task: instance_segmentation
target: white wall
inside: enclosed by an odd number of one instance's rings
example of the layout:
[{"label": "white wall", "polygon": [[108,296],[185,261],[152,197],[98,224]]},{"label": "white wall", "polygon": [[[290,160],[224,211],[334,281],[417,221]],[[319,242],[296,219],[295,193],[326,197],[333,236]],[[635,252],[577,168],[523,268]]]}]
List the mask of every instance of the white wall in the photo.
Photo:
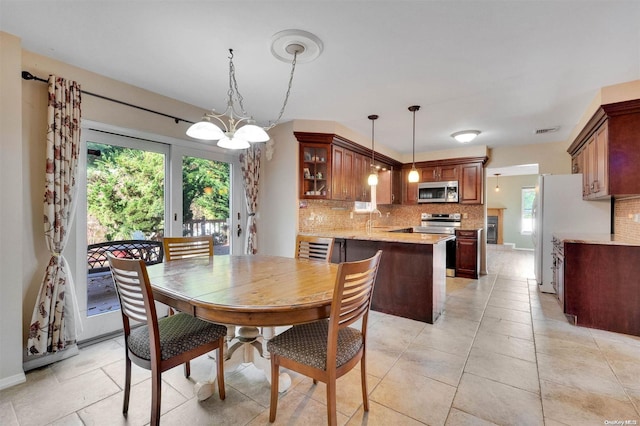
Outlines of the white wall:
[{"label": "white wall", "polygon": [[298,143],[293,134],[293,122],[287,122],[277,126],[268,132],[274,141],[274,152],[271,160],[266,160],[266,153],[263,153],[261,165],[257,222],[258,242],[258,253],[272,255],[293,257],[294,253],[298,216]]},{"label": "white wall", "polygon": [[0,32],[0,109],[0,127],[1,131],[0,144],[0,389],[23,382],[25,378],[22,367],[22,351],[16,349],[22,347],[22,293],[23,237],[21,233],[23,226],[23,197],[24,189],[21,135],[22,125],[20,108],[22,94],[19,82],[21,67],[21,50],[19,38]]}]

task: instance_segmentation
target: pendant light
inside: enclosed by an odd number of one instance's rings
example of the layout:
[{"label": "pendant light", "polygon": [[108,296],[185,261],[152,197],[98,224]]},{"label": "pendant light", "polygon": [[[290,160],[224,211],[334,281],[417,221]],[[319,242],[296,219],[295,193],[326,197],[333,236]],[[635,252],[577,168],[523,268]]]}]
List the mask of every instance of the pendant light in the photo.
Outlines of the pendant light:
[{"label": "pendant light", "polygon": [[498,173],[494,173],[494,176],[496,176],[496,183],[495,192],[499,192],[500,191],[499,184],[499,176],[502,174]]},{"label": "pendant light", "polygon": [[370,173],[368,177],[368,184],[371,186],[376,186],[378,183],[378,177],[377,170],[375,166],[374,153],[375,155],[374,146],[374,126],[375,120],[380,117],[377,115],[369,115],[367,118],[371,120],[372,126],[372,149],[371,160],[370,169],[371,167]]},{"label": "pendant light", "polygon": [[415,105],[410,107],[407,109],[413,113],[413,163],[412,168],[408,176],[408,181],[412,183],[418,182],[420,178],[417,170],[415,166],[415,112],[419,110],[420,106]]}]

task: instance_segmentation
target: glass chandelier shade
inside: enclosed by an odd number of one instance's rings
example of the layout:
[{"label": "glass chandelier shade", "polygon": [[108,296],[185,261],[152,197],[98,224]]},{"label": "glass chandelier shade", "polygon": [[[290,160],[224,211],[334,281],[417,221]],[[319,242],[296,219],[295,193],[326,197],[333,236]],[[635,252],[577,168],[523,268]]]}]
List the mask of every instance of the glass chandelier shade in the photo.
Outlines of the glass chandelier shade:
[{"label": "glass chandelier shade", "polygon": [[202,120],[190,126],[186,132],[187,136],[197,139],[204,140],[217,140],[221,139],[225,136],[223,131],[219,127],[212,123],[209,117],[205,115]]}]

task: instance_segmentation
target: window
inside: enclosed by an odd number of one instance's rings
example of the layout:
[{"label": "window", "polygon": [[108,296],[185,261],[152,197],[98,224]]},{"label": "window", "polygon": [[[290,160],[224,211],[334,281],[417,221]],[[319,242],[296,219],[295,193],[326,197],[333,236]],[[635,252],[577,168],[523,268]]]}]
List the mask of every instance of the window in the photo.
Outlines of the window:
[{"label": "window", "polygon": [[535,187],[522,187],[521,194],[521,235],[531,235],[533,228],[533,216],[532,212],[533,208],[533,204],[535,196]]}]

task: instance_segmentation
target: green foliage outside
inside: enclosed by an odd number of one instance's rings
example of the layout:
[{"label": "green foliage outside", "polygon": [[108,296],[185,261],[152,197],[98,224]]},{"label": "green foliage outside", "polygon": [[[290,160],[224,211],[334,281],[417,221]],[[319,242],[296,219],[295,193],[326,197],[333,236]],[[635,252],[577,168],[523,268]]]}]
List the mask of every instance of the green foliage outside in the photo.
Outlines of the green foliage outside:
[{"label": "green foliage outside", "polygon": [[200,158],[186,157],[183,160],[183,222],[204,218],[208,220],[217,219],[227,219],[229,215],[229,205],[230,171],[229,164]]},{"label": "green foliage outside", "polygon": [[[89,242],[108,241],[133,238],[134,232],[141,231],[148,240],[164,233],[164,155],[145,151],[93,143],[88,143],[88,150],[100,150],[101,156],[88,155],[87,174],[87,190]],[[229,193],[229,164],[190,157],[185,157],[183,167],[183,199],[184,223],[194,219],[228,219]]]}]

